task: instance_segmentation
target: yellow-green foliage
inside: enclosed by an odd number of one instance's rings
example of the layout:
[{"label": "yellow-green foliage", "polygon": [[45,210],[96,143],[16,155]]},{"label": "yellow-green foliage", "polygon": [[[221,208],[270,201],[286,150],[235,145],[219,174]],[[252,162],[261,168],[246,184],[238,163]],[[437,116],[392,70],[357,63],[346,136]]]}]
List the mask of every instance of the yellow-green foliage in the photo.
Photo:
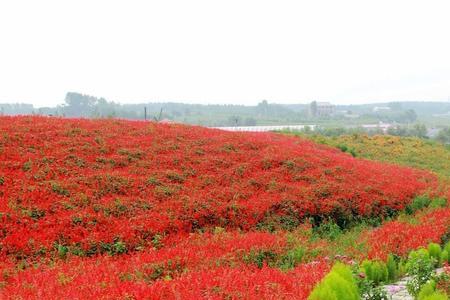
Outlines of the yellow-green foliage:
[{"label": "yellow-green foliage", "polygon": [[379,135],[371,137],[363,134],[348,135],[335,137],[315,136],[313,135],[308,137],[318,142],[335,147],[345,147],[354,151],[356,156],[359,157],[388,162],[424,169],[431,170],[445,177],[450,177],[450,149],[439,143],[411,137],[402,137]]},{"label": "yellow-green foliage", "polygon": [[359,294],[358,288],[350,268],[341,263],[336,263],[330,272],[324,278],[315,288],[311,294],[308,299],[311,300],[356,300],[360,299]]},{"label": "yellow-green foliage", "polygon": [[448,296],[443,292],[439,291],[436,291],[436,282],[432,280],[427,283],[423,285],[417,297],[417,300],[448,300]]},{"label": "yellow-green foliage", "polygon": [[386,264],[387,269],[388,273],[388,281],[392,282],[396,280],[398,271],[397,264],[393,256],[393,255],[390,254],[388,257]]},{"label": "yellow-green foliage", "polygon": [[380,261],[373,261],[365,260],[361,265],[367,279],[372,282],[376,285],[378,285],[383,282],[388,282],[389,274],[386,264]]},{"label": "yellow-green foliage", "polygon": [[444,251],[445,249],[450,255],[450,242],[447,242],[444,247]]},{"label": "yellow-green foliage", "polygon": [[441,292],[436,292],[431,295],[425,297],[420,300],[448,300],[448,296],[445,294]]},{"label": "yellow-green foliage", "polygon": [[447,250],[443,250],[441,254],[441,261],[442,263],[447,262],[449,261],[449,257],[448,252]]},{"label": "yellow-green foliage", "polygon": [[441,253],[442,251],[440,245],[435,243],[430,243],[428,246],[428,252],[430,256],[436,260],[436,264],[439,265],[441,262]]},{"label": "yellow-green foliage", "polygon": [[419,293],[417,297],[418,300],[422,300],[434,294],[436,289],[436,284],[434,281],[430,281],[422,286]]}]

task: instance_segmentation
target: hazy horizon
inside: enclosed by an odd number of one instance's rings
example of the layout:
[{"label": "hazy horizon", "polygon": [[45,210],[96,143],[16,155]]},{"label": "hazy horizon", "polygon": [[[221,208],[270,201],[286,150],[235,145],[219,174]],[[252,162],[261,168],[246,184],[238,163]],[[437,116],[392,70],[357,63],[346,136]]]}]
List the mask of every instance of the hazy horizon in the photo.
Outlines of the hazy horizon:
[{"label": "hazy horizon", "polygon": [[62,104],[66,92],[78,92],[121,103],[174,102],[201,104],[235,104],[254,105],[263,100],[283,104],[308,103],[315,100],[341,104],[382,103],[396,101],[417,101],[448,102],[450,98],[450,41],[446,38],[450,27],[450,4],[446,1],[328,1],[210,1],[83,1],[69,2],[52,0],[34,1],[17,0],[0,2],[0,32],[2,39],[0,50],[0,103],[24,102],[40,107]]},{"label": "hazy horizon", "polygon": [[[450,103],[450,99],[442,100],[437,99],[437,100],[432,99],[428,100],[410,100],[400,101],[396,100],[376,101],[371,101],[354,103],[350,103],[343,101],[329,101],[325,99],[319,100],[302,101],[292,102],[272,101],[269,99],[262,99],[258,101],[241,101],[240,103],[222,102],[218,102],[212,103],[204,102],[202,103],[198,101],[193,100],[179,101],[175,101],[168,99],[154,100],[120,101],[109,99],[101,96],[95,95],[88,95],[100,98],[104,98],[108,101],[113,101],[120,104],[134,104],[157,103],[178,103],[196,105],[233,105],[254,106],[264,100],[268,101],[269,104],[287,105],[298,104],[309,104],[313,101],[324,102],[329,102],[335,105],[358,105],[381,104],[386,104],[394,102],[413,102],[436,103]],[[46,107],[55,107],[64,104],[64,100],[58,101],[53,103],[49,105],[41,105],[38,103],[34,103],[31,101],[3,101],[0,98],[0,104],[32,104],[35,108]]]}]

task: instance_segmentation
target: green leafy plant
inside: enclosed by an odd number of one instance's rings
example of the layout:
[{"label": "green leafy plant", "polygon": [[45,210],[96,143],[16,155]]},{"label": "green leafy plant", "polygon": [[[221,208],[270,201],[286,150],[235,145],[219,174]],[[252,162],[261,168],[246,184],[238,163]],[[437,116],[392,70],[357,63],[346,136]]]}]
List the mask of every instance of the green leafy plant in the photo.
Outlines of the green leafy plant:
[{"label": "green leafy plant", "polygon": [[425,208],[429,206],[431,202],[431,200],[428,196],[422,195],[424,196],[419,196],[414,198],[412,202],[407,206],[405,210],[407,214],[412,214],[417,211],[421,209]]},{"label": "green leafy plant", "polygon": [[418,300],[422,300],[430,296],[435,293],[436,288],[436,284],[435,281],[432,280],[422,286],[418,294],[417,298]]},{"label": "green leafy plant", "polygon": [[389,298],[387,294],[387,291],[381,286],[374,286],[372,282],[365,279],[360,281],[359,286],[360,294],[363,299],[368,300],[389,300]]},{"label": "green leafy plant", "polygon": [[429,206],[429,207],[434,208],[439,208],[446,207],[447,205],[447,200],[444,198],[434,198],[431,202]]},{"label": "green leafy plant", "polygon": [[283,269],[289,269],[293,268],[302,261],[306,251],[303,247],[298,247],[286,252],[288,253],[281,258],[280,268]]},{"label": "green leafy plant", "polygon": [[265,264],[270,266],[274,265],[275,262],[277,258],[277,254],[270,250],[260,250],[258,251],[252,251],[244,257],[244,262],[248,263],[249,264],[255,264],[258,268],[262,268]]},{"label": "green leafy plant", "polygon": [[449,254],[447,250],[443,250],[441,253],[441,261],[442,263],[447,262],[448,264],[449,258]]},{"label": "green leafy plant", "polygon": [[330,220],[330,221],[322,223],[318,226],[314,228],[314,233],[320,237],[321,238],[325,238],[332,241],[337,239],[342,233],[342,229],[334,222]]},{"label": "green leafy plant", "polygon": [[391,254],[390,254],[387,259],[386,263],[388,274],[388,281],[391,282],[395,281],[397,278],[398,270],[397,263],[395,260],[394,256]]},{"label": "green leafy plant", "polygon": [[435,292],[429,295],[425,296],[421,297],[423,298],[418,298],[418,300],[448,300],[448,296],[442,292],[438,291]]},{"label": "green leafy plant", "polygon": [[407,271],[411,278],[407,283],[407,288],[409,293],[415,296],[419,293],[421,287],[430,280],[432,279],[434,272],[436,261],[433,257],[432,258],[426,249],[419,249],[411,252],[408,258],[408,261],[406,265]]},{"label": "green leafy plant", "polygon": [[351,269],[347,266],[341,263],[336,263],[333,267],[331,271],[325,277],[314,289],[310,295],[308,299],[311,300],[322,300],[326,299],[341,300],[356,300],[360,299],[358,287],[352,273]]},{"label": "green leafy plant", "polygon": [[431,258],[432,258],[436,261],[435,264],[436,267],[440,264],[441,260],[441,256],[442,250],[439,244],[434,243],[430,243],[428,246],[428,252]]},{"label": "green leafy plant", "polygon": [[362,264],[362,268],[366,276],[367,280],[372,282],[374,285],[378,285],[383,282],[387,282],[389,276],[388,269],[385,263],[384,263],[380,261],[373,261],[365,260]]}]

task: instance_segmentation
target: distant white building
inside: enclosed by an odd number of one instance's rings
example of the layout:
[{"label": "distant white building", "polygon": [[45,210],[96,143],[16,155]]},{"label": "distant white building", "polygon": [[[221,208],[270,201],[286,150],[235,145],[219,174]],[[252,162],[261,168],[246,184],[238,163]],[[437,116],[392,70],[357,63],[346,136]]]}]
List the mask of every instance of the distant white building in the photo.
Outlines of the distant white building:
[{"label": "distant white building", "polygon": [[267,126],[251,126],[229,127],[209,127],[212,128],[228,131],[233,131],[254,132],[265,132],[283,130],[303,130],[307,128],[307,127],[312,130],[316,129],[317,125],[271,125]]},{"label": "distant white building", "polygon": [[319,102],[315,101],[310,104],[310,114],[315,117],[324,117],[332,115],[335,111],[335,105],[332,104],[328,102]]},{"label": "distant white building", "polygon": [[393,124],[389,124],[380,122],[379,124],[365,124],[361,126],[363,128],[367,130],[380,130],[384,132],[385,133],[387,133],[388,129],[394,126]]},{"label": "distant white building", "polygon": [[387,106],[377,106],[373,108],[373,112],[391,111],[389,110],[391,110],[391,108]]}]

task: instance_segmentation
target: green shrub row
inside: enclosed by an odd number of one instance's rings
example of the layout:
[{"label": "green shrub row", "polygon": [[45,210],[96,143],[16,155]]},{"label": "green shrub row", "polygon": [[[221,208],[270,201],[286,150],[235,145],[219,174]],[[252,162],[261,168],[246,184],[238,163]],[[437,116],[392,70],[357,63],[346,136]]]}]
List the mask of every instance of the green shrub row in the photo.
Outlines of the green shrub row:
[{"label": "green shrub row", "polygon": [[[359,299],[382,300],[388,300],[387,292],[380,285],[394,282],[406,274],[410,275],[410,279],[407,283],[407,288],[409,293],[419,300],[435,300],[448,299],[447,294],[437,289],[436,280],[440,279],[435,273],[435,269],[441,266],[445,263],[449,263],[450,241],[443,247],[435,243],[430,243],[427,248],[421,248],[410,252],[406,260],[401,259],[390,254],[386,261],[374,260],[366,260],[352,270],[351,268],[339,262],[335,264],[330,272],[315,288],[308,299],[311,300],[344,300]],[[448,275],[444,275],[448,277],[444,280],[449,281]]]}]

